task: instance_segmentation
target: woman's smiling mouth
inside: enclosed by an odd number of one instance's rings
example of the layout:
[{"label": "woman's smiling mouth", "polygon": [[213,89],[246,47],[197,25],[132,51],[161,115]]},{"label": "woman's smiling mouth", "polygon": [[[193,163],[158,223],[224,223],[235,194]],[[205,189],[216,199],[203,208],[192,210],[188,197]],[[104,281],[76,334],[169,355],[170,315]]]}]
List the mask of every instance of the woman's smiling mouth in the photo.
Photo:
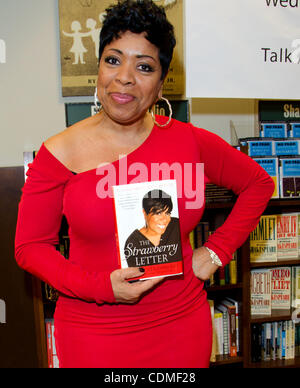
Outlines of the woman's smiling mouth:
[{"label": "woman's smiling mouth", "polygon": [[116,102],[119,104],[126,104],[134,100],[134,97],[132,95],[120,93],[111,93],[111,98]]}]

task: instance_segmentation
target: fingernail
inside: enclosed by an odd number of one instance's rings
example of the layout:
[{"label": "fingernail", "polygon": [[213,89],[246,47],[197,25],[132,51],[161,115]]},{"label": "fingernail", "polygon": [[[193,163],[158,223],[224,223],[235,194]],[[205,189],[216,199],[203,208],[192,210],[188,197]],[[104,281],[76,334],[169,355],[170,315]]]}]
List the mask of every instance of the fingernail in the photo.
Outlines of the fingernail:
[{"label": "fingernail", "polygon": [[139,271],[143,273],[145,272],[145,269],[140,267],[139,266]]}]

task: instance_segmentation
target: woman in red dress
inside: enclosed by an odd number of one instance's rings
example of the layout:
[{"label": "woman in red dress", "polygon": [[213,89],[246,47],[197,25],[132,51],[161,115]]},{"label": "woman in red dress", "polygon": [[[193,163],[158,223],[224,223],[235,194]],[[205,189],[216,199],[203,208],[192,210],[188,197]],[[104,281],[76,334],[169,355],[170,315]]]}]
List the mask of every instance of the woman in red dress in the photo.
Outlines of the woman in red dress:
[{"label": "woman in red dress", "polygon": [[[99,69],[97,92],[102,108],[97,114],[74,125],[44,142],[29,169],[20,204],[16,236],[16,260],[20,266],[54,287],[60,294],[55,313],[55,335],[60,367],[208,367],[211,350],[211,317],[203,284],[217,269],[219,265],[226,265],[231,259],[234,252],[247,238],[256,225],[273,192],[273,181],[253,160],[233,148],[219,137],[205,130],[172,119],[166,126],[168,118],[150,115],[149,110],[162,95],[162,86],[168,70],[175,44],[173,28],[166,19],[164,10],[149,0],[125,0],[108,9],[100,36]],[[135,181],[154,180],[154,166],[167,166],[179,189],[178,206],[184,270],[184,274],[176,277],[153,279],[131,283],[126,280],[142,275],[143,268],[131,268],[119,269],[115,230],[113,201],[108,171],[113,171],[114,184]],[[204,210],[204,185],[209,182],[229,188],[237,194],[237,201],[225,223],[210,236],[204,246],[193,251],[189,241],[189,234],[200,220]],[[69,225],[70,248],[68,261],[55,248],[63,214]],[[197,167],[204,164],[204,180],[200,180]],[[175,163],[182,173],[177,176],[171,168]],[[197,187],[194,193],[195,201],[190,195],[194,183]],[[147,177],[135,168],[142,165]],[[125,154],[127,170],[123,171]],[[103,195],[104,186],[108,195]]]}]

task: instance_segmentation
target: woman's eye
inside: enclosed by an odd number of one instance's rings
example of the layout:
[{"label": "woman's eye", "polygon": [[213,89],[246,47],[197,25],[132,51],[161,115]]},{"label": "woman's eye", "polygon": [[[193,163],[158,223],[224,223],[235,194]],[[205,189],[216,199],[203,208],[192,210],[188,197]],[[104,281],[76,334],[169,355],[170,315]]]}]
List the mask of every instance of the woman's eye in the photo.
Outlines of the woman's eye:
[{"label": "woman's eye", "polygon": [[119,63],[118,59],[114,57],[108,56],[110,57],[105,58],[105,62],[112,65],[115,65]]},{"label": "woman's eye", "polygon": [[150,65],[146,64],[142,64],[137,67],[144,72],[153,72],[154,70]]}]

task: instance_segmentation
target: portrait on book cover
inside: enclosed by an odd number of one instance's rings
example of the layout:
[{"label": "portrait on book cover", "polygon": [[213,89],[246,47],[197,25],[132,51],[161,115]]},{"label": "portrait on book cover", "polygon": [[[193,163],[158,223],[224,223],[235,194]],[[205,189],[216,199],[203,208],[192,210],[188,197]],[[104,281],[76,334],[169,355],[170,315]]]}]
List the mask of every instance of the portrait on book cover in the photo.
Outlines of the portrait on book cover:
[{"label": "portrait on book cover", "polygon": [[135,228],[126,241],[124,248],[124,254],[128,267],[146,266],[174,262],[181,260],[180,232],[179,221],[178,217],[172,216],[173,206],[172,197],[163,190],[151,190],[146,193],[142,200],[141,212],[143,213],[144,223],[139,228]]},{"label": "portrait on book cover", "polygon": [[[59,0],[60,49],[61,71],[62,96],[93,96],[95,89],[98,75],[99,39],[106,8],[111,5],[118,2],[115,0]],[[164,84],[164,94],[179,95],[184,94],[183,54],[183,0],[153,0],[159,5],[165,7],[168,18],[175,28],[175,33],[177,41],[173,59],[170,66],[170,70]]]}]

